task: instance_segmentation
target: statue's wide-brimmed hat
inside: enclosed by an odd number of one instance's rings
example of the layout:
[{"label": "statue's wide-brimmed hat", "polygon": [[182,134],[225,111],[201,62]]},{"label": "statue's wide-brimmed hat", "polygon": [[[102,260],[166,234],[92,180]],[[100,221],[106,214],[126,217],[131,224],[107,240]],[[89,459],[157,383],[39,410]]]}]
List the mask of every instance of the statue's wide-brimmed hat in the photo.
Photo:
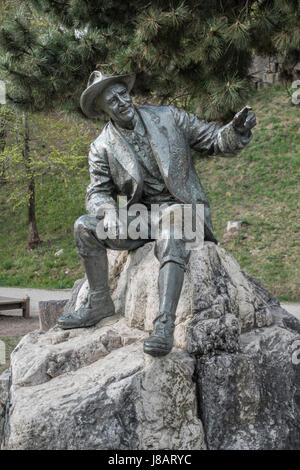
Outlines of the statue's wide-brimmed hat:
[{"label": "statue's wide-brimmed hat", "polygon": [[117,83],[124,83],[129,91],[130,92],[133,87],[136,78],[135,74],[129,75],[123,75],[107,76],[96,70],[91,73],[88,83],[87,87],[82,94],[80,100],[80,104],[81,108],[85,115],[91,118],[99,117],[99,110],[97,113],[94,107],[95,98],[99,96],[107,86]]}]

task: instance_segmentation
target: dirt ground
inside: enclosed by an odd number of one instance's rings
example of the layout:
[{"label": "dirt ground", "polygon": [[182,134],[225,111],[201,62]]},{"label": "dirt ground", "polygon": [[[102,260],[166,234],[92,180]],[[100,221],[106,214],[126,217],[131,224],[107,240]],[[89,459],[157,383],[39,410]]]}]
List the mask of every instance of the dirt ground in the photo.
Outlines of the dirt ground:
[{"label": "dirt ground", "polygon": [[22,310],[15,310],[13,311],[1,312],[0,319],[0,336],[20,336],[24,335],[29,332],[39,328],[39,318],[37,313],[33,315],[28,319],[22,318]]}]

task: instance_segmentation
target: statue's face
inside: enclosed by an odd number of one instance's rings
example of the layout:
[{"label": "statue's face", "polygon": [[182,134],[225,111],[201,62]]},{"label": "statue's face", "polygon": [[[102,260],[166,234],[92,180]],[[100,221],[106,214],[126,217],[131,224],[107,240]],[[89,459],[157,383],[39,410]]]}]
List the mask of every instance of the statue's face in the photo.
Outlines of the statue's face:
[{"label": "statue's face", "polygon": [[113,121],[114,120],[118,124],[124,127],[130,123],[133,119],[135,111],[132,102],[131,97],[125,85],[121,83],[119,84],[114,84],[106,88],[96,101],[96,107],[101,109],[107,113]]}]

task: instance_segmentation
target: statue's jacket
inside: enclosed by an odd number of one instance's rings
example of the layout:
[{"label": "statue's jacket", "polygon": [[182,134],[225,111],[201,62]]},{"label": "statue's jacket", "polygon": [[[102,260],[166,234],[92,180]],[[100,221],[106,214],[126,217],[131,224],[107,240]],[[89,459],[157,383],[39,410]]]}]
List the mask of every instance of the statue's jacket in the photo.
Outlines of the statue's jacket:
[{"label": "statue's jacket", "polygon": [[[186,204],[204,203],[205,207],[205,229],[206,239],[214,239],[209,206],[203,189],[199,180],[192,160],[191,149],[195,150],[204,156],[215,155],[226,157],[233,156],[239,153],[250,140],[252,136],[251,132],[246,136],[239,134],[233,127],[231,123],[221,127],[214,122],[207,122],[200,120],[195,116],[172,106],[157,107],[153,106],[140,106],[136,108],[144,124],[152,150],[166,185],[171,194],[179,201]],[[134,148],[130,145],[111,120],[104,128],[102,132],[92,144],[89,156],[89,166],[91,182],[87,189],[86,200],[86,207],[89,214],[97,215],[99,208],[109,205],[117,206],[117,195],[125,195],[128,199],[128,205],[139,202],[143,188],[143,177]]]}]

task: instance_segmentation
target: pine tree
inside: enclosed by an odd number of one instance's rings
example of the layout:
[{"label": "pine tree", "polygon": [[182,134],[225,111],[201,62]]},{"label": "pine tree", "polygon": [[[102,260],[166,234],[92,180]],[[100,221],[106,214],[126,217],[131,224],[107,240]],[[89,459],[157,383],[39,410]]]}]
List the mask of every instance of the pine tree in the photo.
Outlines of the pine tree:
[{"label": "pine tree", "polygon": [[[27,50],[33,51],[33,45],[41,33],[49,33],[49,25],[40,17],[34,14],[27,5],[23,5],[18,14],[6,22],[7,30],[3,32],[3,41],[9,51],[13,51],[9,58],[9,52],[2,58],[3,62],[9,61],[9,67],[16,67],[12,73],[13,80],[9,81],[8,103],[0,105],[0,187],[6,185],[7,202],[14,208],[20,204],[26,208],[28,224],[28,235],[27,248],[32,249],[38,247],[41,242],[39,234],[36,213],[36,190],[37,184],[44,174],[52,174],[58,179],[63,179],[66,185],[73,174],[78,175],[82,161],[86,162],[86,154],[91,137],[85,126],[79,123],[66,122],[58,114],[55,119],[37,111],[48,109],[39,99],[45,99],[43,92],[28,104],[26,100],[33,96],[28,88],[26,79],[35,73],[36,64],[31,61],[25,63],[23,56]],[[10,12],[17,10],[18,4],[16,0],[6,0],[5,4],[0,4],[0,19],[9,17]],[[0,75],[0,79],[6,79],[5,68]],[[54,140],[57,146],[53,148]]]},{"label": "pine tree", "polygon": [[245,103],[251,89],[251,81],[247,73],[253,52],[264,54],[280,53],[288,64],[296,63],[300,58],[300,0],[294,0],[155,0],[150,2],[146,0],[108,0],[104,2],[100,0],[32,0],[25,2],[21,1],[16,14],[6,16],[6,20],[0,30],[0,43],[3,53],[0,63],[3,76],[9,77],[8,96],[11,101],[25,109],[41,110],[56,108],[79,111],[79,97],[86,84],[90,72],[95,69],[111,74],[137,72],[137,80],[135,89],[138,95],[153,93],[162,103],[173,102],[185,103],[206,118],[227,119]]}]

